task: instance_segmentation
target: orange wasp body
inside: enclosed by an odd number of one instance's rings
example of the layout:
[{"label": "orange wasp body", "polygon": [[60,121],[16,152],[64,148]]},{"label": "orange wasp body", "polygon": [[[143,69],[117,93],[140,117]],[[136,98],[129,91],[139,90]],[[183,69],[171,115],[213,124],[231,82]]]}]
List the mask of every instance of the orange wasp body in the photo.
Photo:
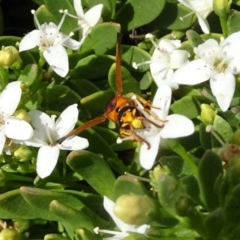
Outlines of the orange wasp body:
[{"label": "orange wasp body", "polygon": [[[67,138],[71,136],[76,135],[85,130],[98,124],[103,122],[108,119],[120,125],[120,135],[123,137],[127,137],[131,140],[134,140],[140,142],[145,142],[150,149],[150,144],[135,132],[136,129],[145,129],[144,120],[160,128],[163,126],[155,123],[151,120],[147,118],[138,110],[136,101],[122,95],[122,86],[121,67],[120,46],[121,36],[119,33],[116,48],[116,88],[117,92],[116,95],[109,99],[106,104],[104,114],[97,117],[87,122],[81,126],[73,130],[65,136],[57,140],[58,144],[62,142]],[[150,109],[151,105],[149,102],[138,96],[137,97],[143,105],[145,110],[149,113],[154,116]]]}]

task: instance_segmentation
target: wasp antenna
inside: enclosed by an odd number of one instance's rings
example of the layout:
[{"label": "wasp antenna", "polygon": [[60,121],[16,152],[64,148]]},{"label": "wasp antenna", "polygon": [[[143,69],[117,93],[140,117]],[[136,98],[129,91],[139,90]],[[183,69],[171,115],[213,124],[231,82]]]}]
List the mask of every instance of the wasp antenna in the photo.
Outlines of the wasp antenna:
[{"label": "wasp antenna", "polygon": [[120,96],[121,94],[122,96],[122,82],[121,65],[121,44],[122,36],[124,36],[120,33],[118,33],[117,36],[116,53],[116,95]]},{"label": "wasp antenna", "polygon": [[69,137],[76,135],[89,128],[97,125],[105,121],[107,117],[106,117],[105,114],[101,115],[91,120],[90,120],[81,126],[76,128],[63,137],[57,140],[56,142],[60,144]]}]

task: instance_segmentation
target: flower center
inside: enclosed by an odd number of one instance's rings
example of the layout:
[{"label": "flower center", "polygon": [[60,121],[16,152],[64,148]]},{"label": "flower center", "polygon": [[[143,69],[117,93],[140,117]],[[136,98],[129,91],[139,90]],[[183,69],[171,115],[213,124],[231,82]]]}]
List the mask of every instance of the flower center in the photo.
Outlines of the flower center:
[{"label": "flower center", "polygon": [[[55,140],[56,138],[56,136],[54,136],[54,131],[47,125],[49,124],[46,124],[45,131],[47,138],[47,143],[51,146],[53,146],[57,144]],[[56,115],[51,115],[51,120],[52,118],[53,123],[55,123]]]},{"label": "flower center", "polygon": [[213,63],[214,69],[218,72],[225,72],[226,68],[227,70],[228,65],[226,61],[226,59],[222,58],[216,58],[214,61],[214,65]]},{"label": "flower center", "polygon": [[47,23],[40,25],[34,10],[33,10],[30,12],[34,15],[34,19],[38,28],[40,32],[40,47],[39,45],[40,50],[45,50],[45,49],[55,45],[62,44],[73,35],[72,31],[66,38],[63,38],[63,36],[59,31],[62,26],[64,21],[67,14],[67,11],[63,11],[63,15],[61,20],[57,27],[53,22],[50,22],[48,25]]}]

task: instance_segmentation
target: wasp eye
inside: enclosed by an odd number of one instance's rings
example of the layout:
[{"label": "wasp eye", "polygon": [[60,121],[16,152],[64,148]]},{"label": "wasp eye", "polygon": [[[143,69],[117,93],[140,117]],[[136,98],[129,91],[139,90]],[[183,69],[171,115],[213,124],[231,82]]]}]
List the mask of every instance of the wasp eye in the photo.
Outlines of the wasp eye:
[{"label": "wasp eye", "polygon": [[120,108],[118,107],[115,109],[117,113],[118,111],[119,113]]}]

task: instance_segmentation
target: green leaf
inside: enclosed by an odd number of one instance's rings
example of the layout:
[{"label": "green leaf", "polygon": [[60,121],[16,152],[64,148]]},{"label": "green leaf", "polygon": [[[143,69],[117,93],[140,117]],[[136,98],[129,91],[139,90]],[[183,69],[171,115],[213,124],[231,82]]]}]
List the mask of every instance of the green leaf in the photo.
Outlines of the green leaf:
[{"label": "green leaf", "polygon": [[160,162],[162,166],[166,166],[170,169],[171,173],[175,175],[176,176],[177,176],[181,173],[183,165],[183,159],[178,156],[162,156],[159,161],[160,161]]},{"label": "green leaf", "polygon": [[59,234],[48,234],[44,236],[44,240],[68,240],[70,239]]},{"label": "green leaf", "polygon": [[90,55],[88,56],[78,61],[78,62],[74,69],[71,73],[70,77],[72,78],[79,79],[84,78],[89,80],[99,78],[106,77],[111,66],[115,61],[113,57],[112,56],[104,55]]},{"label": "green leaf", "polygon": [[[147,52],[135,46],[122,45],[121,47],[122,51],[122,60],[124,64],[129,70],[133,70],[136,71],[132,66],[133,62],[140,63],[148,61],[151,59],[151,55]],[[149,64],[146,64],[141,66],[136,70],[139,72],[143,72],[149,70]],[[129,66],[131,67],[128,67]]]},{"label": "green leaf", "polygon": [[85,97],[96,92],[100,91],[100,89],[95,85],[91,82],[85,79],[71,79],[73,80],[68,80],[67,83],[68,87],[75,90],[75,92],[77,92],[82,99],[81,100]]},{"label": "green leaf", "polygon": [[115,19],[115,21],[121,23],[121,27],[123,32],[129,31],[144,25],[152,21],[157,17],[159,16],[163,9],[165,4],[165,0],[157,1],[159,0],[151,0],[151,2],[147,4],[145,0],[128,0],[123,6],[117,13]]},{"label": "green leaf", "polygon": [[98,55],[107,53],[107,52],[115,47],[117,40],[117,33],[120,32],[120,28],[118,24],[108,23],[101,23],[103,24],[99,24],[93,28],[89,34],[88,34],[79,50],[80,54],[85,55],[96,54]]},{"label": "green leaf", "polygon": [[35,64],[31,64],[33,65],[27,65],[19,77],[19,80],[23,82],[28,84],[29,87],[35,80],[38,76],[38,66]]},{"label": "green leaf", "polygon": [[190,44],[192,48],[197,47],[204,42],[200,35],[196,32],[192,30],[188,30],[186,34]]},{"label": "green leaf", "polygon": [[4,67],[0,67],[0,90],[2,91],[6,86],[9,82],[9,76],[8,69]]},{"label": "green leaf", "polygon": [[0,5],[0,35],[4,34],[3,33],[3,18],[2,9]]},{"label": "green leaf", "polygon": [[209,150],[207,151],[206,151],[199,164],[199,183],[201,191],[202,199],[206,206],[206,207],[209,211],[213,211],[214,210],[219,206],[219,202],[217,194],[214,190],[214,187],[217,177],[223,173],[222,164],[221,159],[213,152]]},{"label": "green leaf", "polygon": [[233,134],[232,128],[231,127],[227,121],[218,115],[216,115],[214,119],[213,126],[214,130],[222,137],[225,143],[229,143],[232,138]]},{"label": "green leaf", "polygon": [[[44,0],[46,6],[51,15],[53,16],[54,20],[53,22],[57,25],[59,24],[62,18],[63,14],[59,13],[59,10],[63,10],[67,9],[69,13],[75,15],[76,17],[76,14],[74,10],[72,5],[71,5],[69,0],[60,0],[62,1],[56,0]],[[60,31],[65,33],[68,34],[78,27],[77,20],[73,18],[69,17],[66,17],[60,30]],[[43,21],[46,22],[46,21],[47,20]]]},{"label": "green leaf", "polygon": [[217,209],[210,213],[204,220],[204,224],[206,229],[208,233],[208,236],[212,239],[217,239],[218,236],[221,231],[224,227],[226,220],[225,213],[224,215],[224,210],[221,208],[217,208]]},{"label": "green leaf", "polygon": [[194,175],[189,175],[184,177],[180,180],[183,185],[184,185],[185,189],[189,196],[191,196],[198,204],[202,205],[202,201],[200,199],[200,190],[197,179],[196,178]]},{"label": "green leaf", "polygon": [[[17,189],[18,190],[14,190],[7,192],[6,192],[0,195],[0,218],[3,219],[13,219],[11,218],[18,219],[30,219],[39,218],[43,216],[38,210],[38,209],[33,206],[29,205],[24,199],[20,193],[21,192]],[[49,220],[56,220],[56,218],[49,218]]]},{"label": "green leaf", "polygon": [[81,99],[81,103],[87,110],[91,112],[93,116],[97,116],[103,114],[107,102],[110,98],[114,96],[113,90],[109,89],[104,91],[99,91],[92,94]]},{"label": "green leaf", "polygon": [[199,126],[199,136],[201,144],[201,145],[205,150],[213,148],[212,147],[211,141],[212,139],[212,135],[211,133],[206,131],[206,125],[202,123]]},{"label": "green leaf", "polygon": [[240,194],[240,184],[239,184],[235,186],[229,194],[226,200],[224,208],[228,224],[231,226],[230,224],[232,223],[232,228],[234,228],[233,222],[235,224],[239,222],[240,218],[240,200],[239,202]]},{"label": "green leaf", "polygon": [[74,91],[67,87],[62,85],[57,85],[51,86],[53,85],[49,85],[45,88],[42,88],[40,91],[41,94],[43,99],[42,106],[45,109],[49,109],[59,111],[63,111],[65,108],[74,103],[79,102],[80,98]]},{"label": "green leaf", "polygon": [[113,189],[113,193],[112,195],[114,200],[118,200],[116,199],[122,195],[127,194],[145,195],[147,192],[142,183],[137,179],[133,177],[129,176],[123,176],[125,175],[118,177],[119,178],[115,181]]},{"label": "green leaf", "polygon": [[[127,69],[123,67],[121,67],[122,76],[123,90],[123,94],[132,93],[139,95],[141,95],[141,91],[139,85],[139,83],[135,80]],[[108,80],[110,87],[114,90],[112,91],[116,91],[116,64],[113,64],[110,69],[109,72],[108,76]]]},{"label": "green leaf", "polygon": [[111,196],[113,185],[115,181],[115,178],[111,170],[103,158],[102,158],[97,155],[87,151],[83,150],[79,151],[72,151],[67,158],[67,163],[72,169],[78,173],[87,181],[90,186],[100,194],[103,196],[105,195],[107,196]]},{"label": "green leaf", "polygon": [[92,7],[98,4],[102,3],[104,7],[102,11],[102,16],[105,22],[108,21],[110,21],[113,17],[115,10],[116,1],[114,0],[86,0],[87,3],[89,7]]},{"label": "green leaf", "polygon": [[20,187],[20,192],[26,202],[30,205],[37,209],[40,214],[41,212],[41,218],[50,220],[57,219],[57,217],[49,211],[49,204],[54,200],[56,200],[64,204],[77,210],[81,210],[84,206],[82,202],[76,198],[70,195],[64,193],[47,190],[36,188],[24,187]]},{"label": "green leaf", "polygon": [[90,231],[89,231],[86,229],[77,229],[76,232],[77,235],[81,237],[79,238],[82,240],[99,240],[101,239],[100,235],[94,234]]},{"label": "green leaf", "polygon": [[180,4],[172,3],[168,0],[165,5],[164,9],[159,17],[158,17],[151,23],[151,27],[155,28],[153,29],[158,29],[160,25],[162,29],[163,28],[166,28],[170,30],[182,30],[190,28],[194,23],[196,21],[196,17],[193,13],[191,16],[186,17],[183,21],[179,19],[185,16],[191,12],[192,11]]},{"label": "green leaf", "polygon": [[50,14],[50,12],[45,5],[41,5],[36,11],[36,13],[35,13],[37,17],[40,24],[42,24],[46,23],[55,22],[57,24],[56,20],[52,14],[51,12]]},{"label": "green leaf", "polygon": [[240,12],[236,10],[232,9],[231,9],[228,15],[227,21],[227,25],[228,33],[229,35],[235,32],[238,32],[240,29],[239,20],[240,22]]},{"label": "green leaf", "polygon": [[196,118],[200,113],[200,108],[198,103],[194,97],[190,96],[186,96],[180,99],[181,100],[176,101],[171,105],[170,109],[175,113],[181,114],[191,119]]},{"label": "green leaf", "polygon": [[91,218],[85,213],[81,211],[78,211],[66,205],[61,203],[56,200],[54,200],[50,203],[49,207],[50,211],[59,218],[63,221],[70,225],[72,228],[76,229],[81,228],[85,228],[89,230],[93,230],[95,226]]}]

